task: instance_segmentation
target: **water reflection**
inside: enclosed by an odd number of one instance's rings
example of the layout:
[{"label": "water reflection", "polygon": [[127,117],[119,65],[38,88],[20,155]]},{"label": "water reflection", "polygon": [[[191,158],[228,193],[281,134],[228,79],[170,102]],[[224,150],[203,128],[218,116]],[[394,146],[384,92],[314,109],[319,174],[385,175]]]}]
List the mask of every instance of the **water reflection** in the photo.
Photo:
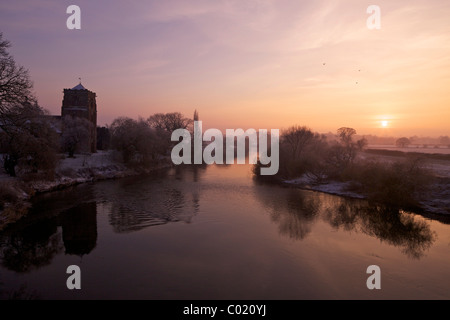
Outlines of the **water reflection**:
[{"label": "water reflection", "polygon": [[256,187],[258,197],[270,214],[271,220],[277,224],[280,233],[296,240],[302,240],[310,233],[313,223],[318,217],[320,206],[320,201],[318,197],[312,197],[306,193],[296,189],[279,188],[277,185],[270,188],[265,187]]},{"label": "water reflection", "polygon": [[342,201],[342,199],[336,198],[334,207],[330,207],[325,211],[324,218],[336,229],[343,228],[348,231],[355,230],[375,237],[390,244],[401,248],[401,251],[410,258],[416,259],[420,259],[436,240],[436,234],[432,232],[428,223],[422,218],[414,214],[383,206],[372,205],[359,201]]},{"label": "water reflection", "polygon": [[61,235],[57,231],[57,226],[54,220],[45,220],[23,228],[15,228],[2,234],[0,248],[0,256],[2,261],[2,265],[8,269],[21,273],[30,271],[50,264],[54,257],[63,250]]},{"label": "water reflection", "polygon": [[81,256],[89,253],[96,247],[97,239],[97,204],[94,202],[90,202],[70,209],[64,212],[58,217],[59,223],[58,223],[62,228],[62,238],[64,245],[66,254],[78,255]]},{"label": "water reflection", "polygon": [[173,169],[164,171],[155,176],[149,177],[143,177],[138,180],[134,178],[128,180],[126,179],[115,185],[109,184],[99,184],[96,190],[101,197],[109,206],[109,222],[113,227],[114,231],[118,233],[123,233],[137,231],[147,227],[164,224],[171,222],[180,222],[191,223],[193,217],[198,214],[200,207],[200,191],[201,185],[199,182],[203,173],[206,169],[206,166],[193,166],[191,167],[177,167]]},{"label": "water reflection", "polygon": [[413,259],[420,259],[432,245],[436,239],[436,234],[432,232],[430,226],[425,219],[417,215],[388,207],[373,205],[363,200],[345,198],[292,188],[266,187],[255,186],[256,194],[258,199],[270,214],[271,220],[278,224],[279,233],[296,240],[303,240],[311,231],[313,225],[319,218],[337,230],[354,231],[363,233],[400,248],[404,254]]},{"label": "water reflection", "polygon": [[0,236],[0,256],[3,266],[10,270],[21,273],[29,272],[50,264],[55,256],[63,252],[66,254],[82,256],[89,253],[95,248],[97,240],[97,211],[95,202],[83,203],[56,216],[43,218],[38,221],[36,216],[32,221],[24,220],[6,229]]},{"label": "water reflection", "polygon": [[[62,253],[81,256],[91,253],[97,246],[97,208],[99,203],[107,209],[108,221],[116,233],[133,232],[147,227],[174,222],[191,223],[193,218],[201,212],[202,201],[207,204],[209,192],[219,192],[223,202],[214,203],[215,206],[226,208],[230,195],[243,197],[240,205],[245,213],[246,201],[251,202],[255,198],[265,209],[281,234],[297,241],[302,241],[310,235],[316,223],[324,221],[334,229],[339,230],[360,232],[399,248],[403,254],[412,259],[421,259],[436,240],[436,235],[431,230],[429,223],[416,215],[384,207],[371,205],[364,200],[354,200],[293,188],[283,188],[276,185],[250,184],[247,177],[238,180],[219,181],[223,173],[223,165],[205,177],[206,166],[193,166],[191,167],[180,167],[160,172],[150,177],[142,177],[102,182],[92,185],[79,186],[75,189],[43,197],[34,205],[29,217],[13,225],[0,234],[0,259],[4,267],[15,272],[24,273],[50,264],[55,256]],[[243,185],[245,192],[237,192]]]}]

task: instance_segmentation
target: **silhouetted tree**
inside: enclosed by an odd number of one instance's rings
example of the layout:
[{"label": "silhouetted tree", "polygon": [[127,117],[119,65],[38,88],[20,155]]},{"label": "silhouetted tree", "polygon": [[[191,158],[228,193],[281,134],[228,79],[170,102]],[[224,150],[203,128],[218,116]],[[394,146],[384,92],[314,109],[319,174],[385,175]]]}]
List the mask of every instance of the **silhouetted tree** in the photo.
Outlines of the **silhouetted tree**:
[{"label": "silhouetted tree", "polygon": [[352,128],[344,127],[342,127],[337,130],[337,133],[343,144],[347,146],[351,144],[352,142],[352,136],[356,134],[356,130]]},{"label": "silhouetted tree", "polygon": [[358,150],[362,151],[368,144],[368,140],[364,137],[356,141],[356,145],[358,149]]},{"label": "silhouetted tree", "polygon": [[6,114],[10,113],[11,108],[31,102],[32,103],[35,99],[32,94],[31,90],[33,85],[30,79],[28,70],[21,66],[18,66],[12,56],[6,51],[10,46],[10,42],[3,39],[3,34],[0,32],[0,117]]},{"label": "silhouetted tree", "polygon": [[356,129],[346,127],[342,127],[337,130],[337,134],[340,139],[341,145],[335,145],[331,147],[329,152],[328,159],[328,163],[332,165],[336,170],[341,170],[346,168],[353,163],[356,155],[358,146],[352,141],[352,137],[356,134]]},{"label": "silhouetted tree", "polygon": [[314,137],[314,133],[308,128],[304,126],[299,126],[295,125],[281,131],[282,142],[290,149],[290,155],[293,161],[300,157],[306,146]]},{"label": "silhouetted tree", "polygon": [[61,136],[63,150],[68,153],[69,157],[73,157],[76,152],[87,152],[89,149],[89,135],[92,124],[89,120],[79,117],[75,117],[68,115],[63,118],[62,138]]},{"label": "silhouetted tree", "polygon": [[0,138],[4,155],[3,159],[6,172],[12,176],[16,176],[16,166],[20,164],[22,168],[35,172],[42,170],[49,172],[53,171],[56,164],[56,136],[55,127],[47,116],[47,112],[38,105],[36,100],[31,91],[33,85],[28,72],[24,67],[18,66],[13,58],[7,51],[10,46],[9,41],[3,39],[3,34],[0,32],[0,124],[1,134]]},{"label": "silhouetted tree", "polygon": [[166,152],[165,146],[166,146],[165,142],[156,134],[156,130],[150,127],[147,121],[143,119],[136,120],[126,117],[119,117],[113,121],[110,127],[111,139],[112,146],[117,150],[121,152],[125,163],[147,164],[151,161],[157,161],[159,156]]},{"label": "silhouetted tree", "polygon": [[177,129],[189,129],[193,122],[193,120],[185,117],[179,112],[172,113],[157,113],[149,117],[147,120],[150,126],[151,127],[157,130],[163,130],[171,134],[171,133]]},{"label": "silhouetted tree", "polygon": [[396,145],[399,147],[404,148],[411,144],[411,143],[410,139],[406,138],[407,137],[403,137],[396,140]]},{"label": "silhouetted tree", "polygon": [[0,139],[4,154],[3,163],[5,171],[12,176],[16,176],[16,166],[20,165],[24,172],[28,171],[36,173],[40,170],[49,174],[53,172],[57,162],[56,152],[58,148],[57,135],[55,125],[45,111],[35,103],[34,104],[26,103],[23,105],[17,105],[9,109],[9,113],[4,115],[2,125],[3,132]]},{"label": "silhouetted tree", "polygon": [[[280,168],[278,174],[281,177],[287,178],[300,176],[304,173],[318,174],[322,161],[323,155],[327,146],[326,137],[313,132],[308,127],[295,125],[281,131],[280,140]],[[255,174],[259,174],[259,168],[262,164],[258,164],[254,169]]]}]

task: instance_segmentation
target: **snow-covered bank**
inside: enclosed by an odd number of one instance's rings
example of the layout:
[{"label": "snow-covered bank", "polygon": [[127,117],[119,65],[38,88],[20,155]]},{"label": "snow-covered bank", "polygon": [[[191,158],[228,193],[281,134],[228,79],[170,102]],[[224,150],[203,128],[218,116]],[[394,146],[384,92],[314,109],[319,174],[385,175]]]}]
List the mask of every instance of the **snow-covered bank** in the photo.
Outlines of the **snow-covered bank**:
[{"label": "snow-covered bank", "polygon": [[325,183],[318,183],[313,181],[315,180],[309,177],[306,174],[299,178],[288,180],[283,180],[282,183],[298,187],[303,189],[322,192],[330,194],[348,197],[362,199],[367,198],[363,195],[355,192],[351,190],[351,183],[349,182],[329,181]]},{"label": "snow-covered bank", "polygon": [[57,190],[83,183],[101,180],[119,178],[146,173],[169,166],[169,164],[163,164],[144,169],[131,169],[126,166],[115,158],[113,152],[107,151],[100,151],[93,154],[78,154],[73,158],[65,158],[61,160],[56,169],[54,179],[48,180],[34,180],[26,182],[19,178],[13,178],[3,173],[0,176],[0,194],[1,198],[0,219],[0,231],[7,225],[16,221],[26,214],[30,205],[29,201],[35,194]]},{"label": "snow-covered bank", "polygon": [[[450,215],[450,160],[435,159],[431,157],[425,157],[423,161],[423,168],[427,170],[434,178],[426,193],[421,195],[421,199],[419,203],[420,208],[426,212],[443,215]],[[306,174],[296,179],[282,181],[283,184],[294,186],[305,189],[327,193],[342,196],[363,199],[368,197],[358,191],[358,187],[355,188],[355,183],[349,182],[329,181],[317,182]],[[374,161],[380,163],[390,164],[396,162],[404,160],[404,156],[397,156],[362,153],[358,155],[358,160],[369,162]]]},{"label": "snow-covered bank", "polygon": [[[316,191],[351,198],[364,199],[368,198],[363,194],[354,191],[352,182],[348,182],[330,181],[322,183],[315,183],[305,175],[299,178],[288,180],[283,180],[281,183],[307,190]],[[450,215],[450,181],[449,177],[444,179],[440,179],[431,185],[429,192],[425,195],[424,199],[419,202],[420,208],[427,212],[437,214]]]},{"label": "snow-covered bank", "polygon": [[439,214],[450,215],[450,178],[440,178],[435,181],[431,187],[429,193],[425,197],[425,199],[420,202],[422,208],[427,211],[433,213]]},{"label": "snow-covered bank", "polygon": [[66,158],[61,161],[56,170],[55,179],[51,181],[39,180],[30,182],[30,186],[34,191],[36,193],[52,191],[74,185],[87,182],[106,179],[118,178],[137,174],[137,170],[132,170],[128,168],[123,164],[116,160],[115,160],[112,152],[99,151],[99,152],[93,154],[77,155],[73,158]]}]

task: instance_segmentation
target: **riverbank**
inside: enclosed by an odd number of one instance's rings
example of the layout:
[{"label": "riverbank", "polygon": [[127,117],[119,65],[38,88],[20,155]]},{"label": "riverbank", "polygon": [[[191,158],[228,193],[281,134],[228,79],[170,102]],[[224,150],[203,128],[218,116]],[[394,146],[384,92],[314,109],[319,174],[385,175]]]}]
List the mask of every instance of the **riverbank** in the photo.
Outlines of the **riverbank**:
[{"label": "riverbank", "polygon": [[[450,160],[448,160],[448,155],[434,154],[423,154],[423,168],[429,172],[432,177],[432,181],[425,192],[421,194],[421,198],[418,203],[418,209],[422,210],[427,213],[450,216]],[[300,177],[294,179],[282,180],[280,184],[314,191],[352,198],[366,199],[369,197],[359,190],[352,181],[348,181],[344,182],[327,180],[319,182],[306,174],[305,174]],[[370,150],[367,152],[363,152],[358,155],[358,161],[375,162],[387,164],[405,160],[407,153],[401,152],[392,152],[384,150]]]},{"label": "riverbank", "polygon": [[29,178],[17,177],[11,177],[4,173],[0,173],[0,232],[8,225],[17,221],[21,218],[26,215],[31,205],[30,201],[33,196],[40,193],[49,192],[66,188],[79,184],[109,179],[116,179],[134,175],[147,174],[153,171],[171,166],[172,164],[168,162],[162,162],[158,164],[144,168],[140,167],[131,168],[124,165],[116,156],[113,151],[100,151],[93,154],[78,154],[73,158],[62,158],[55,171],[55,176],[51,179],[43,179],[29,180]]}]

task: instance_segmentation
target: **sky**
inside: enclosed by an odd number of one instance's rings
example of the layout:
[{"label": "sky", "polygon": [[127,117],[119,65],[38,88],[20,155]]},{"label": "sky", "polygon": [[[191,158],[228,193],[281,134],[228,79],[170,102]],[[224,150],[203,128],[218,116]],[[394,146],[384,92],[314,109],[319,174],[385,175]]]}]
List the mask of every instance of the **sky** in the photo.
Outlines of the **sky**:
[{"label": "sky", "polygon": [[[108,125],[118,116],[145,117],[160,112],[181,112],[190,118],[197,109],[204,128],[233,129],[281,129],[294,125],[305,125],[318,132],[334,132],[342,126],[355,128],[358,134],[374,134],[384,136],[437,136],[450,134],[450,0],[375,0],[371,1],[355,0],[326,1],[322,0],[161,0],[139,1],[95,0],[48,0],[12,1],[0,0],[0,31],[11,44],[10,52],[18,64],[28,68],[39,104],[54,114],[60,114],[64,88],[73,88],[81,81],[84,86],[97,94],[98,125]],[[73,4],[81,8],[81,30],[70,30],[66,27],[67,7]],[[368,29],[366,20],[372,15],[366,11],[371,4],[380,7],[380,29]]]}]

